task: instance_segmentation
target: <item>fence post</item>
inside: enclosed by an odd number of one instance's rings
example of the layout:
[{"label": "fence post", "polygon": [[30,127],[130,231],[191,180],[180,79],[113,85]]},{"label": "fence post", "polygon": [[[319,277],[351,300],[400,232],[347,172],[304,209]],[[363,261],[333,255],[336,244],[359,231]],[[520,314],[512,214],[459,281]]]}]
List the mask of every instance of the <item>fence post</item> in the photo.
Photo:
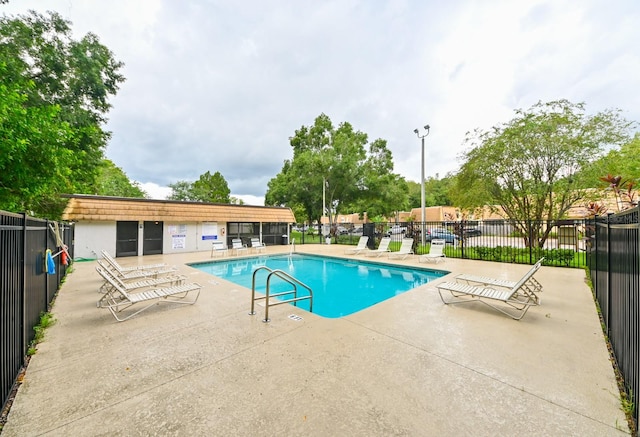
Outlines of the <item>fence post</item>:
[{"label": "fence post", "polygon": [[607,232],[607,298],[607,317],[606,324],[607,337],[610,337],[611,331],[612,303],[612,288],[611,284],[612,278],[611,265],[612,267],[611,258],[611,232],[610,219],[614,213],[608,213],[606,222]]},{"label": "fence post", "polygon": [[529,235],[529,264],[532,264],[533,254],[533,231],[531,221],[531,219],[527,219],[527,227]]},{"label": "fence post", "polygon": [[20,332],[21,337],[20,341],[22,348],[22,354],[25,355],[27,351],[27,341],[28,335],[26,331],[27,327],[27,307],[26,303],[27,295],[26,297],[27,289],[26,291],[27,275],[26,257],[27,251],[27,216],[26,211],[22,213],[22,258],[19,262],[22,264],[21,293],[21,303],[20,301],[21,309]]}]

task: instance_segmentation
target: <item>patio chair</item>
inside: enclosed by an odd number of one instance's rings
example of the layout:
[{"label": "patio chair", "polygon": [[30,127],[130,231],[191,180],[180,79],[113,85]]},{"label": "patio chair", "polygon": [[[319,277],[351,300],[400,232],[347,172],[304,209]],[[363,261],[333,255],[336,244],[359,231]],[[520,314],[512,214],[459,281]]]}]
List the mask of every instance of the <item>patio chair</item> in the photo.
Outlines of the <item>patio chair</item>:
[{"label": "patio chair", "polygon": [[258,238],[251,238],[250,242],[251,246],[251,248],[255,250],[258,253],[262,251],[264,252],[266,249],[266,245],[261,242]]},{"label": "patio chair", "polygon": [[412,246],[414,241],[410,238],[403,238],[399,251],[389,253],[389,259],[405,259],[409,255],[413,254]]},{"label": "patio chair", "polygon": [[[510,281],[510,280],[467,274],[461,274],[456,276],[456,280],[459,281],[464,282],[470,285],[490,285],[507,288],[511,288],[515,286],[518,281]],[[525,276],[529,275],[529,279],[526,281],[525,286],[530,287],[534,293],[541,292],[543,288],[541,284],[534,278],[534,275],[541,266],[544,259],[544,257],[537,261],[525,275]]]},{"label": "patio chair", "polygon": [[101,253],[104,259],[115,267],[117,267],[118,271],[126,272],[136,270],[155,270],[167,268],[167,264],[162,263],[124,267],[120,266],[116,259],[111,256],[108,252],[103,250]]},{"label": "patio chair", "polygon": [[213,241],[212,246],[211,257],[218,256],[218,255],[222,256],[228,254],[228,250],[225,246],[224,242],[220,241]]},{"label": "patio chair", "polygon": [[234,250],[235,255],[239,255],[242,252],[247,252],[248,248],[243,244],[241,239],[233,239],[232,242],[232,250]]},{"label": "patio chair", "polygon": [[377,249],[373,250],[366,251],[365,254],[368,257],[379,257],[381,254],[390,252],[389,245],[391,241],[391,237],[385,237],[381,238],[380,243]]},{"label": "patio chair", "polygon": [[113,272],[106,269],[100,265],[96,266],[96,270],[105,281],[97,291],[101,293],[105,293],[112,288],[110,279],[119,284],[122,288],[128,292],[161,285],[181,285],[187,280],[186,276],[180,275],[170,275],[153,278],[149,277],[131,282],[126,282],[116,276]]},{"label": "patio chair", "polygon": [[174,267],[166,267],[155,269],[135,269],[131,270],[123,269],[118,262],[110,263],[107,258],[97,261],[99,265],[113,273],[123,280],[129,280],[152,277],[159,277],[176,273],[177,269]]},{"label": "patio chair", "polygon": [[431,241],[429,253],[427,254],[420,255],[419,262],[433,262],[437,263],[441,261],[445,261],[446,256],[443,251],[443,250],[447,242],[443,239],[435,239]]},{"label": "patio chair", "polygon": [[345,254],[359,254],[360,252],[368,250],[367,245],[369,237],[367,236],[361,236],[356,247],[347,249],[345,250]]},{"label": "patio chair", "polygon": [[[444,304],[453,304],[475,302],[480,302],[516,320],[522,319],[531,306],[536,306],[540,304],[540,300],[531,287],[526,286],[527,282],[535,272],[532,268],[528,273],[524,276],[512,287],[508,288],[492,285],[483,285],[477,286],[466,284],[459,282],[446,282],[435,285]],[[443,296],[444,291],[449,292],[454,298],[454,300],[446,301]]]},{"label": "patio chair", "polygon": [[[98,308],[105,308],[109,310],[116,320],[120,322],[127,320],[153,306],[162,302],[171,302],[181,304],[194,304],[198,299],[202,286],[196,283],[184,283],[180,285],[165,287],[151,287],[135,292],[130,292],[124,289],[120,284],[109,277],[106,278],[110,286],[103,296],[97,303]],[[123,313],[121,312],[136,305],[141,305],[141,308],[123,317],[118,316]],[[183,300],[192,293],[196,293],[195,299],[190,300]]]}]

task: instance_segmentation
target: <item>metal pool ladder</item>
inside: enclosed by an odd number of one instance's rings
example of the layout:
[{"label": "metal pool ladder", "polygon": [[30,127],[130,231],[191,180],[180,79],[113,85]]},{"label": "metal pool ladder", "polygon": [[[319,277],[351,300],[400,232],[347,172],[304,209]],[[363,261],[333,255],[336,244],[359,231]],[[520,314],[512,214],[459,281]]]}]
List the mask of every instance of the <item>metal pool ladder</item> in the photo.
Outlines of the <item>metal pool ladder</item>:
[{"label": "metal pool ladder", "polygon": [[[265,317],[262,322],[269,322],[269,307],[292,302],[296,305],[296,302],[307,299],[309,300],[309,311],[312,312],[313,293],[311,288],[297,279],[282,270],[273,270],[265,266],[260,266],[254,270],[252,277],[251,309],[249,315],[255,315],[255,301],[265,299]],[[266,291],[265,296],[259,297],[255,297],[256,273],[261,270],[265,270],[269,271],[266,281]],[[292,285],[294,289],[276,293],[270,293],[270,285],[272,276],[275,276]],[[280,296],[290,295],[293,294],[293,298],[271,302],[269,298]],[[298,297],[298,286],[305,288],[308,292],[308,295]]]}]

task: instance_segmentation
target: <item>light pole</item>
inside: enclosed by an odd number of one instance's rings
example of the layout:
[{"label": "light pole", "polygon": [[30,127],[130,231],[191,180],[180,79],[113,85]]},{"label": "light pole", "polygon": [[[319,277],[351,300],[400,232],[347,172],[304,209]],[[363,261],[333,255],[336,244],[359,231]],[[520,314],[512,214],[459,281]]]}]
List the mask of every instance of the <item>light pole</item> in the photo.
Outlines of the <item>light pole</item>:
[{"label": "light pole", "polygon": [[421,243],[423,247],[425,244],[425,235],[426,231],[425,226],[425,164],[425,142],[424,138],[429,134],[430,127],[428,124],[424,126],[425,133],[421,136],[418,128],[413,131],[421,140],[422,153],[421,156],[421,220],[422,224],[421,239]]}]

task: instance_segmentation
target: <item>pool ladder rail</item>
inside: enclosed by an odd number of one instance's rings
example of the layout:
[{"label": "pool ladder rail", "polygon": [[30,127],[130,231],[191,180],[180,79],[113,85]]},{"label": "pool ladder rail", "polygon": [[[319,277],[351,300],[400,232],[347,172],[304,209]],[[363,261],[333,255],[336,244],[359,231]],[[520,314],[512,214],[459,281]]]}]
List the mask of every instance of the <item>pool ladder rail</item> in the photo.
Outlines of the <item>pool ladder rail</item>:
[{"label": "pool ladder rail", "polygon": [[[294,306],[299,301],[309,299],[309,311],[312,312],[313,292],[311,288],[289,274],[282,270],[274,270],[264,266],[260,266],[254,270],[252,277],[251,309],[249,315],[255,315],[255,301],[265,299],[265,317],[262,322],[269,322],[269,307],[282,304],[294,302]],[[265,270],[269,271],[266,281],[266,291],[264,296],[256,297],[256,273],[261,270]],[[270,284],[273,275],[292,285],[293,289],[288,291],[273,293],[270,292]],[[283,296],[293,294],[294,298],[273,301],[269,300],[273,297]],[[298,286],[304,288],[308,291],[308,295],[298,296]]]}]

